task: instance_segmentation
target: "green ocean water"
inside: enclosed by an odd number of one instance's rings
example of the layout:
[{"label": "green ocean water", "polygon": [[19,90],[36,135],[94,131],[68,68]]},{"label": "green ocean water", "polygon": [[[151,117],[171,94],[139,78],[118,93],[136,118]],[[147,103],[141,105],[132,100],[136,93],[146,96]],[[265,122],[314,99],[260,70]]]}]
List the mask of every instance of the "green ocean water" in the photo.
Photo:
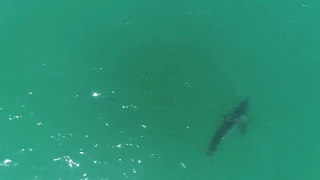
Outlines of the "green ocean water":
[{"label": "green ocean water", "polygon": [[[253,0],[201,1],[138,0],[54,1],[42,1],[2,0],[0,6],[0,180],[196,180],[228,180],[232,179],[243,180],[285,180],[316,180],[320,178],[319,168],[320,164],[319,121],[320,33],[320,3],[314,0],[298,1],[257,1]],[[211,158],[206,155],[204,148],[208,146],[213,135],[223,121],[221,117],[227,113],[242,100],[249,97],[248,123],[247,132],[243,136],[235,127],[227,134]]]}]

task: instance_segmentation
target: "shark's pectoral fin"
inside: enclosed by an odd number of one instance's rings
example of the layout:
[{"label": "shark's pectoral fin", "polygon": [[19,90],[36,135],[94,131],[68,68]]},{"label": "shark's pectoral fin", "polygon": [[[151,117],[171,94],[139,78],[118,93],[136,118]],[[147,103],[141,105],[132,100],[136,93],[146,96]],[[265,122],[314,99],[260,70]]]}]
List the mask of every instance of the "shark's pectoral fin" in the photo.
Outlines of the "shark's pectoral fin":
[{"label": "shark's pectoral fin", "polygon": [[246,114],[245,117],[246,120],[245,121],[250,124],[253,123],[253,119],[249,116],[251,115]]},{"label": "shark's pectoral fin", "polygon": [[246,122],[241,122],[238,126],[238,128],[242,134],[245,134],[247,126]]}]

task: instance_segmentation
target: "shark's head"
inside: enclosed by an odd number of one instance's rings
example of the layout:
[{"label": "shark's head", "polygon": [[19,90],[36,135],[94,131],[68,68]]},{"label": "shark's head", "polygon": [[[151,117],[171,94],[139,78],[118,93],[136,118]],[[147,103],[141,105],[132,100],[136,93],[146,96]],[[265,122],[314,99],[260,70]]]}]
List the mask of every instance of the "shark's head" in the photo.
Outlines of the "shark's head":
[{"label": "shark's head", "polygon": [[245,118],[247,114],[248,104],[248,99],[246,99],[240,102],[238,107],[237,108],[237,114],[236,112],[237,116],[237,123],[242,123]]},{"label": "shark's head", "polygon": [[248,106],[248,99],[246,99],[240,102],[238,107],[237,110],[239,114],[246,114],[246,113]]},{"label": "shark's head", "polygon": [[248,99],[244,99],[246,100],[241,101],[237,107],[229,114],[228,114],[225,116],[224,117],[226,123],[230,123],[235,124],[240,123],[246,115],[248,106]]}]

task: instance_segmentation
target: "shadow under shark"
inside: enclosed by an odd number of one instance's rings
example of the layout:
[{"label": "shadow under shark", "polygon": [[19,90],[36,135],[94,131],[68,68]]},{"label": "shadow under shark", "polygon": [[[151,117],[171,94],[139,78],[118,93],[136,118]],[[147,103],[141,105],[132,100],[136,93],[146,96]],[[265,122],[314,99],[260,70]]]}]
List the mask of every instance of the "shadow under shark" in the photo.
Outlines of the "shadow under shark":
[{"label": "shadow under shark", "polygon": [[248,99],[244,99],[246,100],[241,101],[237,107],[235,108],[228,114],[223,117],[224,121],[223,123],[216,132],[213,137],[210,144],[206,149],[205,147],[205,152],[206,152],[208,156],[212,156],[212,155],[216,150],[221,140],[229,131],[234,125],[238,125],[239,126],[239,130],[243,133],[245,133],[246,128],[246,124],[244,120],[247,114],[248,104]]}]

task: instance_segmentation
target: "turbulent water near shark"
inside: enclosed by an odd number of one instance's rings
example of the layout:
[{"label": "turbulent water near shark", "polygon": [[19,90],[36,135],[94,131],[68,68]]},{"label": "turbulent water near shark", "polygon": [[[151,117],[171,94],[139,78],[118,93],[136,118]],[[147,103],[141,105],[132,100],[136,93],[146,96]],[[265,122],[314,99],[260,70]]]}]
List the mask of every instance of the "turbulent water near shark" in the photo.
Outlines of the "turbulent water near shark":
[{"label": "turbulent water near shark", "polygon": [[206,152],[208,156],[210,156],[216,151],[217,147],[220,143],[221,139],[225,136],[234,125],[240,125],[241,129],[241,130],[244,134],[245,128],[246,126],[244,121],[243,120],[247,113],[248,105],[248,99],[244,99],[246,100],[241,101],[237,107],[233,109],[230,113],[224,116],[224,121],[222,125],[219,128],[214,135],[208,148],[205,148],[205,152]]}]

